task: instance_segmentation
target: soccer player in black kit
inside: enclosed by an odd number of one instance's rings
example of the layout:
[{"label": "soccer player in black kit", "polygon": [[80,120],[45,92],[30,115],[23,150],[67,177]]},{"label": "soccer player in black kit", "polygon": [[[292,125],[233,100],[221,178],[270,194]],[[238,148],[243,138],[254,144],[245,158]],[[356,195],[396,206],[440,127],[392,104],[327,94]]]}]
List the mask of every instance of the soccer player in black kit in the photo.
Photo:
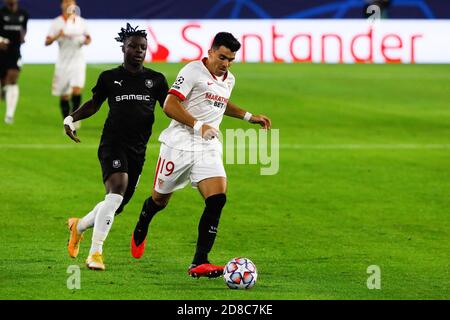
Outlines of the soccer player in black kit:
[{"label": "soccer player in black kit", "polygon": [[20,70],[20,57],[21,59],[20,46],[24,42],[29,16],[27,12],[19,7],[18,0],[5,0],[5,6],[0,9],[0,78],[3,92],[1,92],[5,99],[6,105],[6,112],[4,120],[6,124],[12,124],[14,120],[14,116],[18,101],[19,93],[18,81]]},{"label": "soccer player in black kit", "polygon": [[68,223],[70,235],[68,250],[71,257],[77,257],[83,232],[90,227],[94,227],[90,252],[86,262],[88,268],[95,270],[105,270],[102,253],[102,247],[110,229],[116,214],[120,213],[131,198],[135,189],[144,164],[147,143],[152,133],[152,125],[154,121],[154,109],[157,101],[162,107],[168,92],[168,85],[164,75],[147,68],[143,67],[147,46],[146,31],[131,27],[128,23],[126,28],[121,30],[116,40],[123,43],[122,48],[124,55],[123,65],[100,74],[96,86],[92,89],[93,97],[64,120],[64,126],[67,135],[76,142],[81,142],[75,133],[74,122],[90,117],[98,111],[104,101],[108,98],[109,113],[105,122],[98,151],[98,155],[101,165],[106,194],[104,200],[97,204],[94,209],[83,218],[69,218]]}]

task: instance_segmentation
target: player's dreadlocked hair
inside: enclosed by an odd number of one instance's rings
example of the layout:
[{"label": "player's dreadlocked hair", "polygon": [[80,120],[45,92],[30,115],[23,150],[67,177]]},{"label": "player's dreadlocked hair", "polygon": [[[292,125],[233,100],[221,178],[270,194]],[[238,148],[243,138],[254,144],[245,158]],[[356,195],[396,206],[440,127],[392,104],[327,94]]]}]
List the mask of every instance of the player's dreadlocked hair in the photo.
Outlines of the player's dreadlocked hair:
[{"label": "player's dreadlocked hair", "polygon": [[119,37],[116,37],[115,40],[119,42],[124,43],[127,38],[132,36],[136,36],[145,37],[143,38],[147,39],[147,34],[145,30],[137,30],[138,26],[137,25],[134,29],[128,22],[126,28],[127,29],[121,28],[121,32],[118,33]]}]

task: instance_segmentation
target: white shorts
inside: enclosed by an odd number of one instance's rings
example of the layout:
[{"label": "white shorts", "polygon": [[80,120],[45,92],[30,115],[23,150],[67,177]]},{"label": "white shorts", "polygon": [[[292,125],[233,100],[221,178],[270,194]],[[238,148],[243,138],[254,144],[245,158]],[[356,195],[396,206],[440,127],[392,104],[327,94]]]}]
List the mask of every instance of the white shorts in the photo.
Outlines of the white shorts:
[{"label": "white shorts", "polygon": [[226,177],[226,173],[224,168],[222,156],[222,150],[196,151],[188,151],[173,149],[162,143],[160,148],[160,152],[154,179],[154,190],[162,194],[167,194],[179,189],[184,188],[190,181],[193,187],[197,187],[198,183],[206,178],[219,177]]},{"label": "white shorts", "polygon": [[78,63],[67,67],[56,67],[53,79],[52,88],[52,93],[54,96],[71,95],[73,87],[78,87],[83,88],[85,84],[86,72],[86,64],[82,63]]}]

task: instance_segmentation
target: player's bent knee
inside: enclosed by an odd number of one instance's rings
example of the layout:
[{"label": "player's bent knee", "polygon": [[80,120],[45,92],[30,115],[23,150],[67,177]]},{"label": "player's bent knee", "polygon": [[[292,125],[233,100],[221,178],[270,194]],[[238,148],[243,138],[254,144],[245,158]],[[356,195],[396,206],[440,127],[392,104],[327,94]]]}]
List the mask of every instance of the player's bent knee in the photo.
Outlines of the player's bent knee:
[{"label": "player's bent knee", "polygon": [[105,182],[105,186],[108,193],[114,193],[119,194],[122,196],[124,196],[127,189],[128,183],[128,177],[127,173],[118,172],[113,174],[109,176]]},{"label": "player's bent knee", "polygon": [[171,196],[171,194],[162,194],[155,191],[154,190],[151,197],[154,203],[160,207],[164,208],[167,206]]},{"label": "player's bent knee", "polygon": [[6,84],[10,85],[14,85],[17,84],[19,76],[19,70],[15,69],[10,69],[7,71],[6,80]]},{"label": "player's bent knee", "polygon": [[119,194],[123,196],[125,196],[124,195],[126,191],[127,185],[125,184],[116,184],[118,185],[113,185],[110,190],[111,193]]},{"label": "player's bent knee", "polygon": [[226,202],[226,194],[222,193],[218,194],[216,194],[209,197],[205,199],[205,203],[208,208],[218,209],[219,213],[221,211],[224,206]]},{"label": "player's bent knee", "polygon": [[153,202],[157,205],[163,209],[168,205],[169,199],[167,198],[156,198],[158,199],[153,199]]},{"label": "player's bent knee", "polygon": [[124,196],[127,188],[127,182],[125,181],[115,181],[108,183],[107,190],[108,193],[121,194],[119,195]]}]

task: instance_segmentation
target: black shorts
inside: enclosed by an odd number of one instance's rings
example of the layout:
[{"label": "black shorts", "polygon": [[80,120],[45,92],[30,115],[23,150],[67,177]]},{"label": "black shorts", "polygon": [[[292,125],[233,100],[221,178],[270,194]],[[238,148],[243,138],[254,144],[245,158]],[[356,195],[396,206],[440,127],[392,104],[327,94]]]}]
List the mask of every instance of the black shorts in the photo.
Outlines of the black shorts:
[{"label": "black shorts", "polygon": [[13,51],[0,51],[0,78],[5,78],[6,74],[9,69],[13,69],[20,70],[19,63],[20,57],[21,59],[20,50],[19,52]]},{"label": "black shorts", "polygon": [[122,148],[116,148],[101,146],[98,150],[98,157],[101,165],[102,171],[103,182],[105,182],[111,174],[118,172],[123,172],[128,174],[128,185],[122,202],[116,213],[117,214],[121,213],[126,205],[132,197],[137,187],[143,167],[145,161],[145,157],[140,157],[133,155]]}]

